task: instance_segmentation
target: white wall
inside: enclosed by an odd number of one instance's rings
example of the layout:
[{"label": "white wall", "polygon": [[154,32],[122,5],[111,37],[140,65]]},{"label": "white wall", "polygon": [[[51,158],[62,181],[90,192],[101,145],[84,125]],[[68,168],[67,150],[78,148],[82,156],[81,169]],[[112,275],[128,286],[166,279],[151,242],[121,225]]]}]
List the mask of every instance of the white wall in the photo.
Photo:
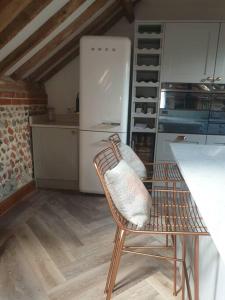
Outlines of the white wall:
[{"label": "white wall", "polygon": [[[135,6],[135,15],[137,20],[225,20],[225,0],[160,0],[154,1],[146,0],[142,0]],[[74,107],[76,95],[79,87],[79,58],[76,58],[57,74],[46,83],[46,88],[49,99],[49,105],[54,106],[57,113],[65,113],[68,107]],[[116,36],[126,36],[132,38],[133,40],[134,24],[129,24],[125,18],[122,18],[119,22],[110,29],[106,34]]]},{"label": "white wall", "polygon": [[68,112],[68,108],[75,108],[75,102],[78,90],[79,90],[79,57],[76,58],[64,68],[48,81],[46,83],[46,89],[48,96],[48,105],[56,108],[55,109],[57,114],[63,114]]}]

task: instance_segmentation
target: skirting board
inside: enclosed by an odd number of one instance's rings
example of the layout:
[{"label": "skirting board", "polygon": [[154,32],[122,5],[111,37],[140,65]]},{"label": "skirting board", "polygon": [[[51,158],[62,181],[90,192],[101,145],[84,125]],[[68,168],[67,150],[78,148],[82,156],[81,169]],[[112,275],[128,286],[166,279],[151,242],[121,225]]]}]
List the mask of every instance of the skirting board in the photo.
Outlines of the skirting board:
[{"label": "skirting board", "polygon": [[36,186],[39,188],[55,189],[70,190],[78,190],[78,181],[74,180],[70,180],[52,179],[47,179],[37,178],[35,179],[36,183]]},{"label": "skirting board", "polygon": [[13,194],[1,202],[0,203],[0,216],[4,214],[9,210],[15,205],[21,201],[22,201],[25,196],[35,190],[35,183],[36,182],[32,181],[30,182],[18,190]]}]

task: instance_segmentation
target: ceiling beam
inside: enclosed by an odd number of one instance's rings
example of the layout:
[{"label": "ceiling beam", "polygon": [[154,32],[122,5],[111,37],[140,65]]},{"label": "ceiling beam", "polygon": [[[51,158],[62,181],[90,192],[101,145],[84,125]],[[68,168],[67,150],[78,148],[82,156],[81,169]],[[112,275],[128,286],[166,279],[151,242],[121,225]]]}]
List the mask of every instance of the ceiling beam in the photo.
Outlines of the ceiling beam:
[{"label": "ceiling beam", "polygon": [[[77,48],[73,51],[67,56],[62,60],[61,60],[59,64],[58,64],[54,67],[42,77],[40,78],[39,82],[45,82],[47,81],[62,69],[69,63],[79,55],[79,48]],[[114,24],[118,22],[121,17],[123,17],[123,12],[120,10],[118,10],[109,21],[104,24],[103,25],[97,32],[92,32],[93,35],[101,35],[108,31]]]},{"label": "ceiling beam", "polygon": [[120,3],[124,10],[126,16],[129,23],[132,23],[133,22],[135,18],[133,4],[131,0],[119,0]]},{"label": "ceiling beam", "polygon": [[[7,26],[0,34],[0,49],[6,45],[12,38],[16,36],[16,34],[24,28],[34,17],[38,15],[38,13],[48,5],[51,1],[52,0],[32,0],[31,2],[17,17],[9,24]],[[6,1],[9,2],[9,0]]]},{"label": "ceiling beam", "polygon": [[[63,30],[54,38],[29,59],[20,67],[13,73],[13,77],[18,78],[22,78],[23,74],[25,74],[37,64],[47,56],[48,56],[51,51],[52,51],[65,40],[75,32],[90,18],[100,9],[106,4],[108,0],[97,0],[92,4],[77,18],[68,26]],[[1,63],[0,65],[0,71],[1,69]],[[0,73],[1,75],[1,70]]]},{"label": "ceiling beam", "polygon": [[4,0],[0,2],[0,32],[4,30],[15,18],[16,16],[20,14],[20,12],[24,10],[31,2],[31,0],[15,0],[7,1],[7,2]]},{"label": "ceiling beam", "polygon": [[107,20],[109,20],[113,15],[118,8],[119,6],[117,2],[115,2],[110,6],[104,10],[104,12],[100,15],[92,22],[88,25],[77,35],[69,42],[56,53],[53,55],[47,60],[39,67],[32,72],[28,77],[29,80],[34,81],[38,79],[43,74],[53,65],[57,63],[63,57],[73,49],[77,47],[79,45],[79,41],[80,39],[83,35],[87,35],[93,33],[93,30],[97,30],[101,26],[105,24]]},{"label": "ceiling beam", "polygon": [[20,45],[5,58],[0,62],[0,75],[4,74],[7,70],[8,70],[22,58],[33,48],[39,44],[41,42],[52,32],[62,23],[64,22],[66,18],[72,14],[85,0],[71,0],[65,5],[49,19],[36,31],[29,37]]}]

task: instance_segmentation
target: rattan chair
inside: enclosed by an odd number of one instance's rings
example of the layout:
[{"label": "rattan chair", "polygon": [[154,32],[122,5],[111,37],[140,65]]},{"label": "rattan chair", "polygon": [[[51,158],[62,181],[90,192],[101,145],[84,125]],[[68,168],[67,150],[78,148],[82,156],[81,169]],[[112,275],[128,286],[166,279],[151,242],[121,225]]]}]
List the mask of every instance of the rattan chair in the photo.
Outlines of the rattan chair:
[{"label": "rattan chair", "polygon": [[[178,185],[184,189],[186,189],[183,178],[176,163],[170,162],[157,162],[155,163],[143,162],[145,166],[148,171],[148,177],[141,179],[145,185],[147,184],[161,185],[167,189],[172,188],[173,190],[177,189]],[[108,139],[112,144],[116,154],[119,159],[123,159],[119,146],[121,142],[120,136],[116,132],[115,134],[110,135]],[[176,289],[177,267],[177,262],[175,259],[173,263],[174,267],[174,281],[173,294],[176,295],[177,293]],[[174,256],[176,256],[177,248],[177,243],[176,236],[171,236],[173,245]],[[165,234],[165,241],[167,247],[169,244],[169,236]]]},{"label": "rattan chair", "polygon": [[[184,181],[182,176],[176,163],[172,162],[157,162],[153,163],[147,162],[143,162],[147,169],[148,169],[148,173],[149,173],[147,178],[142,178],[143,183],[149,183],[162,184],[167,188],[172,186],[173,189],[177,188],[178,183],[179,184],[183,186],[182,187],[184,186]],[[119,158],[122,158],[122,156],[119,149],[119,145],[121,142],[120,136],[116,133],[115,133],[111,135],[110,135],[108,139],[111,143],[112,142],[115,149],[115,151]]]},{"label": "rattan chair", "polygon": [[[94,159],[94,164],[101,183],[113,218],[117,226],[114,247],[105,289],[106,296],[106,300],[110,299],[114,289],[116,277],[120,262],[122,253],[129,253],[157,258],[166,261],[170,260],[182,263],[182,279],[181,283],[182,299],[184,299],[185,289],[185,281],[189,299],[192,299],[185,262],[186,248],[185,238],[183,238],[182,246],[182,258],[178,258],[176,255],[166,256],[152,254],[145,251],[147,250],[156,249],[158,246],[125,245],[125,240],[128,234],[163,235],[170,235],[174,237],[179,236],[183,237],[189,235],[194,236],[195,242],[195,278],[194,282],[195,286],[195,300],[198,300],[198,242],[199,235],[208,235],[207,230],[200,216],[197,208],[195,204],[192,200],[188,191],[160,190],[150,190],[153,203],[152,207],[149,213],[149,222],[143,228],[139,228],[124,218],[117,209],[113,202],[105,181],[104,176],[107,170],[113,169],[119,163],[120,159],[115,153],[115,150],[111,144],[108,144],[106,148],[97,154]],[[163,249],[171,248],[171,247],[159,245],[158,248]]]}]

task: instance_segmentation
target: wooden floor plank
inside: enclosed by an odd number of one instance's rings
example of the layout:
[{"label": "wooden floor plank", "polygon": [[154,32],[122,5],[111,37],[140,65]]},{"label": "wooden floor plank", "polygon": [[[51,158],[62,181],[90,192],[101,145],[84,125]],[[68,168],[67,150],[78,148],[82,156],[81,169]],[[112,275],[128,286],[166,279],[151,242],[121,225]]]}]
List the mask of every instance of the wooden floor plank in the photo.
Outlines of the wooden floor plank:
[{"label": "wooden floor plank", "polygon": [[163,297],[149,284],[147,280],[144,280],[142,281],[128,289],[114,298],[116,300],[122,300],[126,299],[133,300],[157,300],[166,300],[165,298],[161,298]]},{"label": "wooden floor plank", "polygon": [[47,292],[56,286],[65,282],[65,278],[56,266],[47,252],[40,243],[29,227],[29,226],[25,224],[17,228],[15,232],[16,237],[20,245],[23,250],[26,257],[32,267],[32,269],[40,280],[44,288]]},{"label": "wooden floor plank", "polygon": [[58,216],[51,208],[47,203],[46,205],[42,206],[38,213],[41,218],[45,223],[48,226],[56,232],[57,232],[57,237],[61,239],[63,241],[65,241],[65,244],[70,244],[71,250],[72,252],[74,247],[75,248],[83,245],[71,228],[65,223],[63,219]]},{"label": "wooden floor plank", "polygon": [[63,245],[57,237],[57,233],[53,231],[47,226],[44,223],[38,216],[35,216],[27,222],[27,223],[31,229],[40,241],[40,242],[52,258],[58,267],[61,267],[67,264],[70,264],[73,260],[73,256],[67,250],[66,245]]},{"label": "wooden floor plank", "polygon": [[0,279],[1,277],[0,299],[9,300],[29,300],[33,299],[38,300],[49,300],[41,285],[32,270],[31,266],[29,265],[23,252],[15,237],[14,236],[5,243],[3,253],[1,251],[0,264],[0,268],[1,272]]}]

